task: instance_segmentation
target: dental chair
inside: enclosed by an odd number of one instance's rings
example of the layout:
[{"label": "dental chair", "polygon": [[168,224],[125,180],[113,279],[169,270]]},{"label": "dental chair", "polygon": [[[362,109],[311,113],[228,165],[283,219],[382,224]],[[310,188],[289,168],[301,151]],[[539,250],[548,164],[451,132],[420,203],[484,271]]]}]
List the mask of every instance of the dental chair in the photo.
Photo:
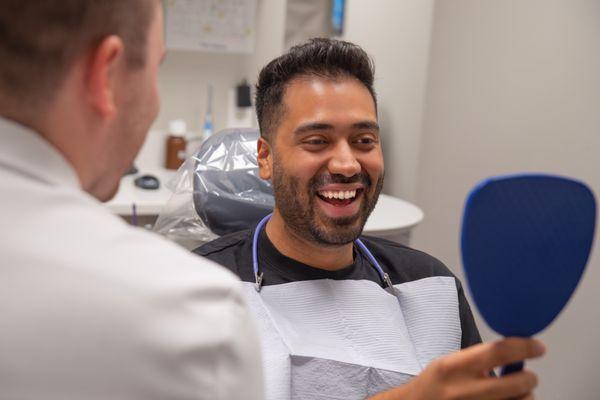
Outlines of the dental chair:
[{"label": "dental chair", "polygon": [[223,130],[204,141],[199,148],[181,167],[174,178],[168,185],[173,190],[173,195],[158,217],[154,230],[189,249],[193,249],[204,243],[226,234],[249,228],[274,209],[274,200],[271,184],[259,177],[257,159],[257,142],[260,134],[257,129],[236,128]]}]

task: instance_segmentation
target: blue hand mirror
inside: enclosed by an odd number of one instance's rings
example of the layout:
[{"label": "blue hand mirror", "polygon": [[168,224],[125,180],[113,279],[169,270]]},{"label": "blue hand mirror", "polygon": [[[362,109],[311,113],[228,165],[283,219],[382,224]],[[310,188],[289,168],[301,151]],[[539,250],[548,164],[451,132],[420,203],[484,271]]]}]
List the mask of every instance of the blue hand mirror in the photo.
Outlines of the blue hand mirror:
[{"label": "blue hand mirror", "polygon": [[[596,210],[594,195],[585,184],[566,178],[548,175],[509,175],[487,179],[474,188],[467,199],[462,224],[461,246],[463,263],[468,283],[474,300],[482,316],[492,329],[505,336],[530,337],[546,328],[565,306],[575,289],[584,271],[591,249],[595,230]],[[523,369],[523,363],[517,363],[504,367],[502,375]]]}]

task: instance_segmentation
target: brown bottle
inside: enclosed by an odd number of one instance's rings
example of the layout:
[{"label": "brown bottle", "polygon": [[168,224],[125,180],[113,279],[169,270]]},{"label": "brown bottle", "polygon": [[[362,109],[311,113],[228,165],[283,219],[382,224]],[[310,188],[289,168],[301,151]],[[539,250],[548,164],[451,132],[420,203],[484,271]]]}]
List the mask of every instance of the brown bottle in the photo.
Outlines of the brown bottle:
[{"label": "brown bottle", "polygon": [[182,120],[174,120],[169,122],[169,134],[166,143],[166,148],[165,167],[168,169],[175,170],[179,168],[185,160],[187,143],[185,137],[187,128],[185,122]]}]

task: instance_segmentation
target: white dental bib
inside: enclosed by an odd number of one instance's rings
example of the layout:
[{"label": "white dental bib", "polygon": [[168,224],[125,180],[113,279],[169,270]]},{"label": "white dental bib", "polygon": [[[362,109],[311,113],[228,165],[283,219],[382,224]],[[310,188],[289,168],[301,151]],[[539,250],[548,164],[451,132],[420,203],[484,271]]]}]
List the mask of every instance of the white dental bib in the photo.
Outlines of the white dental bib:
[{"label": "white dental bib", "polygon": [[396,285],[396,296],[384,290],[377,283],[367,280],[334,280],[326,279],[302,281],[266,286],[257,293],[254,283],[244,283],[246,298],[255,315],[261,342],[267,400],[331,399],[356,400],[363,399],[407,382],[435,358],[461,349],[461,330],[456,283],[453,277],[436,276]]}]

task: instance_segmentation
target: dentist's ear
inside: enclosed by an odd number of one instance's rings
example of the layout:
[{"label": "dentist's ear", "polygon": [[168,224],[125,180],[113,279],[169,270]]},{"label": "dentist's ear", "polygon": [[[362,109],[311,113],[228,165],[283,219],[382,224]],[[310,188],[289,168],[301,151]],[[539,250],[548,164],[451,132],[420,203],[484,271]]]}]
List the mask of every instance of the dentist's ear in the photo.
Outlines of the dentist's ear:
[{"label": "dentist's ear", "polygon": [[257,143],[257,160],[259,167],[259,174],[262,179],[267,180],[271,179],[272,175],[272,155],[271,148],[268,142],[262,137],[260,137]]},{"label": "dentist's ear", "polygon": [[122,62],[124,50],[124,45],[122,41],[118,36],[113,35],[104,38],[91,54],[86,73],[86,88],[89,100],[96,112],[104,118],[112,118],[116,114],[115,93],[117,89],[117,69],[120,61]]},{"label": "dentist's ear", "polygon": [[124,47],[123,42],[120,37],[114,35],[104,38],[96,48],[92,52],[88,65],[86,76],[86,86],[88,97],[92,105],[98,114],[105,118],[112,118],[116,113],[115,94],[117,83],[116,75],[119,62],[122,62]]}]

